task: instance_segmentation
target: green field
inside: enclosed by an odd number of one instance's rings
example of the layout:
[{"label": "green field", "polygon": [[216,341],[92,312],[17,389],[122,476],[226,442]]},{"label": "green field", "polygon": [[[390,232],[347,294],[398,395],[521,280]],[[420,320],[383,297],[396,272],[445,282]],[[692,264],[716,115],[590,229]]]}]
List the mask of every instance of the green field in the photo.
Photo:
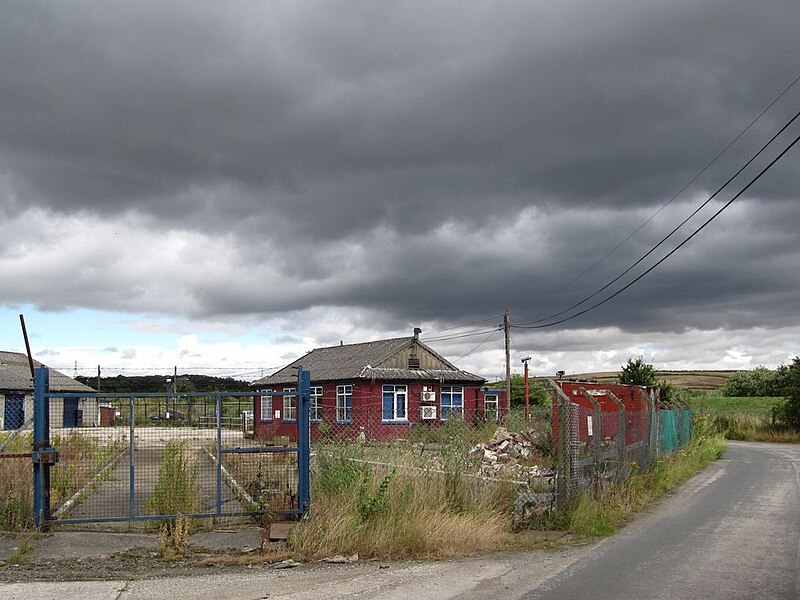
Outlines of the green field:
[{"label": "green field", "polygon": [[694,409],[708,411],[720,415],[731,415],[735,414],[746,415],[771,415],[772,407],[776,406],[782,402],[784,398],[778,397],[732,397],[724,396],[706,395],[706,396],[691,398],[689,402]]}]

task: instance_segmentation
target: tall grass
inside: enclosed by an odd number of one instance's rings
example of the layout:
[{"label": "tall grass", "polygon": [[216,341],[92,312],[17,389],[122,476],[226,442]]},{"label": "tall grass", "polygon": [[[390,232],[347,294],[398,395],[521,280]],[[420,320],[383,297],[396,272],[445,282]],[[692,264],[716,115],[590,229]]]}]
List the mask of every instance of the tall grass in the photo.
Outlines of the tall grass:
[{"label": "tall grass", "polygon": [[787,443],[800,443],[800,432],[781,424],[776,424],[770,415],[739,413],[729,413],[713,415],[716,430],[723,434],[727,439],[736,440]]},{"label": "tall grass", "polygon": [[199,498],[196,470],[187,441],[169,441],[165,446],[162,454],[157,481],[152,496],[146,501],[152,515],[179,515],[174,519],[159,521],[159,551],[162,556],[169,557],[185,553],[188,542],[188,537],[191,527],[191,519],[180,515],[188,515],[199,511]]},{"label": "tall grass", "polygon": [[513,501],[510,487],[498,486],[488,493],[473,493],[468,484],[458,475],[458,465],[454,462],[446,473],[420,470],[414,465],[408,465],[400,458],[387,468],[364,462],[363,448],[342,446],[327,448],[317,454],[312,487],[315,508],[312,516],[293,529],[289,539],[289,548],[301,557],[308,559],[319,558],[336,554],[356,554],[368,558],[425,558],[454,556],[501,548],[511,530],[510,508]]},{"label": "tall grass", "polygon": [[[67,435],[54,435],[51,439],[51,444],[59,451],[59,462],[52,466],[50,472],[51,490],[50,503],[53,510],[84,486],[114,455],[118,451],[120,442],[107,442],[75,432]],[[33,525],[33,480],[31,458],[4,458],[0,456],[0,530],[13,531],[29,528]],[[32,446],[32,434],[17,435],[4,450],[4,454],[30,453]]]},{"label": "tall grass", "polygon": [[725,440],[715,429],[713,419],[706,415],[699,415],[694,418],[693,438],[687,445],[671,454],[658,457],[654,462],[650,471],[646,473],[632,473],[630,477],[620,484],[611,488],[603,497],[595,498],[588,494],[579,495],[566,518],[572,532],[584,536],[609,535],[623,525],[630,516],[677,487],[723,454],[725,450]]}]

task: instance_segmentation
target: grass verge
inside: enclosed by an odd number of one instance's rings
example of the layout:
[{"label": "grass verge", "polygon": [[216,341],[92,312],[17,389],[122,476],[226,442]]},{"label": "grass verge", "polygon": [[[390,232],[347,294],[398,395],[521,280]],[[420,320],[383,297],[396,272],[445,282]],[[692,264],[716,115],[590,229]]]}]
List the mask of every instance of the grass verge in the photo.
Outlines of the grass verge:
[{"label": "grass verge", "polygon": [[695,416],[693,438],[688,444],[673,454],[659,457],[648,473],[634,473],[625,481],[613,488],[602,498],[593,498],[587,494],[579,495],[568,515],[563,516],[572,532],[580,536],[589,537],[608,535],[619,529],[634,514],[677,487],[723,454],[725,449],[725,442],[721,434],[715,431],[713,421],[709,416]]},{"label": "grass verge", "polygon": [[509,509],[513,502],[510,486],[499,486],[477,493],[458,475],[460,467],[454,460],[444,472],[422,471],[415,467],[407,467],[399,459],[390,470],[362,462],[363,449],[345,446],[326,449],[318,454],[316,475],[313,479],[314,515],[291,530],[288,542],[289,549],[302,559],[317,559],[337,554],[348,555],[357,554],[363,558],[440,558],[497,550],[511,534],[511,517]]}]

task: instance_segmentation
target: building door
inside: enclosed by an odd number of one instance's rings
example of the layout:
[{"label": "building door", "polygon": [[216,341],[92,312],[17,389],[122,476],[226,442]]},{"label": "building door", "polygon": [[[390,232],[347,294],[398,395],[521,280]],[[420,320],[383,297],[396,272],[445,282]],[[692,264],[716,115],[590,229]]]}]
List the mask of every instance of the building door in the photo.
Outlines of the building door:
[{"label": "building door", "polygon": [[78,407],[78,398],[63,398],[63,427],[68,428],[77,427],[78,425],[77,419]]},{"label": "building door", "polygon": [[13,430],[22,427],[24,423],[24,394],[13,393],[5,395],[4,415],[4,430]]}]

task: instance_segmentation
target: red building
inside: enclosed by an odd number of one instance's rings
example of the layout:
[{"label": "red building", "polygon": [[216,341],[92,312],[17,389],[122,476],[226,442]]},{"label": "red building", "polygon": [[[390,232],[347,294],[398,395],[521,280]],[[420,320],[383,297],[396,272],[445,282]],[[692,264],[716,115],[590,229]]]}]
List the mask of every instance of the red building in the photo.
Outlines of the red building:
[{"label": "red building", "polygon": [[326,434],[347,438],[382,439],[403,436],[413,425],[436,427],[453,418],[470,423],[499,420],[508,410],[505,393],[484,388],[485,380],[481,377],[459,369],[420,341],[416,334],[411,337],[335,346],[316,349],[271,375],[253,383],[255,391],[284,392],[283,396],[258,396],[254,407],[255,435],[262,438],[278,436],[297,437],[297,422],[296,373],[299,366],[311,373],[311,428],[312,440]]}]

